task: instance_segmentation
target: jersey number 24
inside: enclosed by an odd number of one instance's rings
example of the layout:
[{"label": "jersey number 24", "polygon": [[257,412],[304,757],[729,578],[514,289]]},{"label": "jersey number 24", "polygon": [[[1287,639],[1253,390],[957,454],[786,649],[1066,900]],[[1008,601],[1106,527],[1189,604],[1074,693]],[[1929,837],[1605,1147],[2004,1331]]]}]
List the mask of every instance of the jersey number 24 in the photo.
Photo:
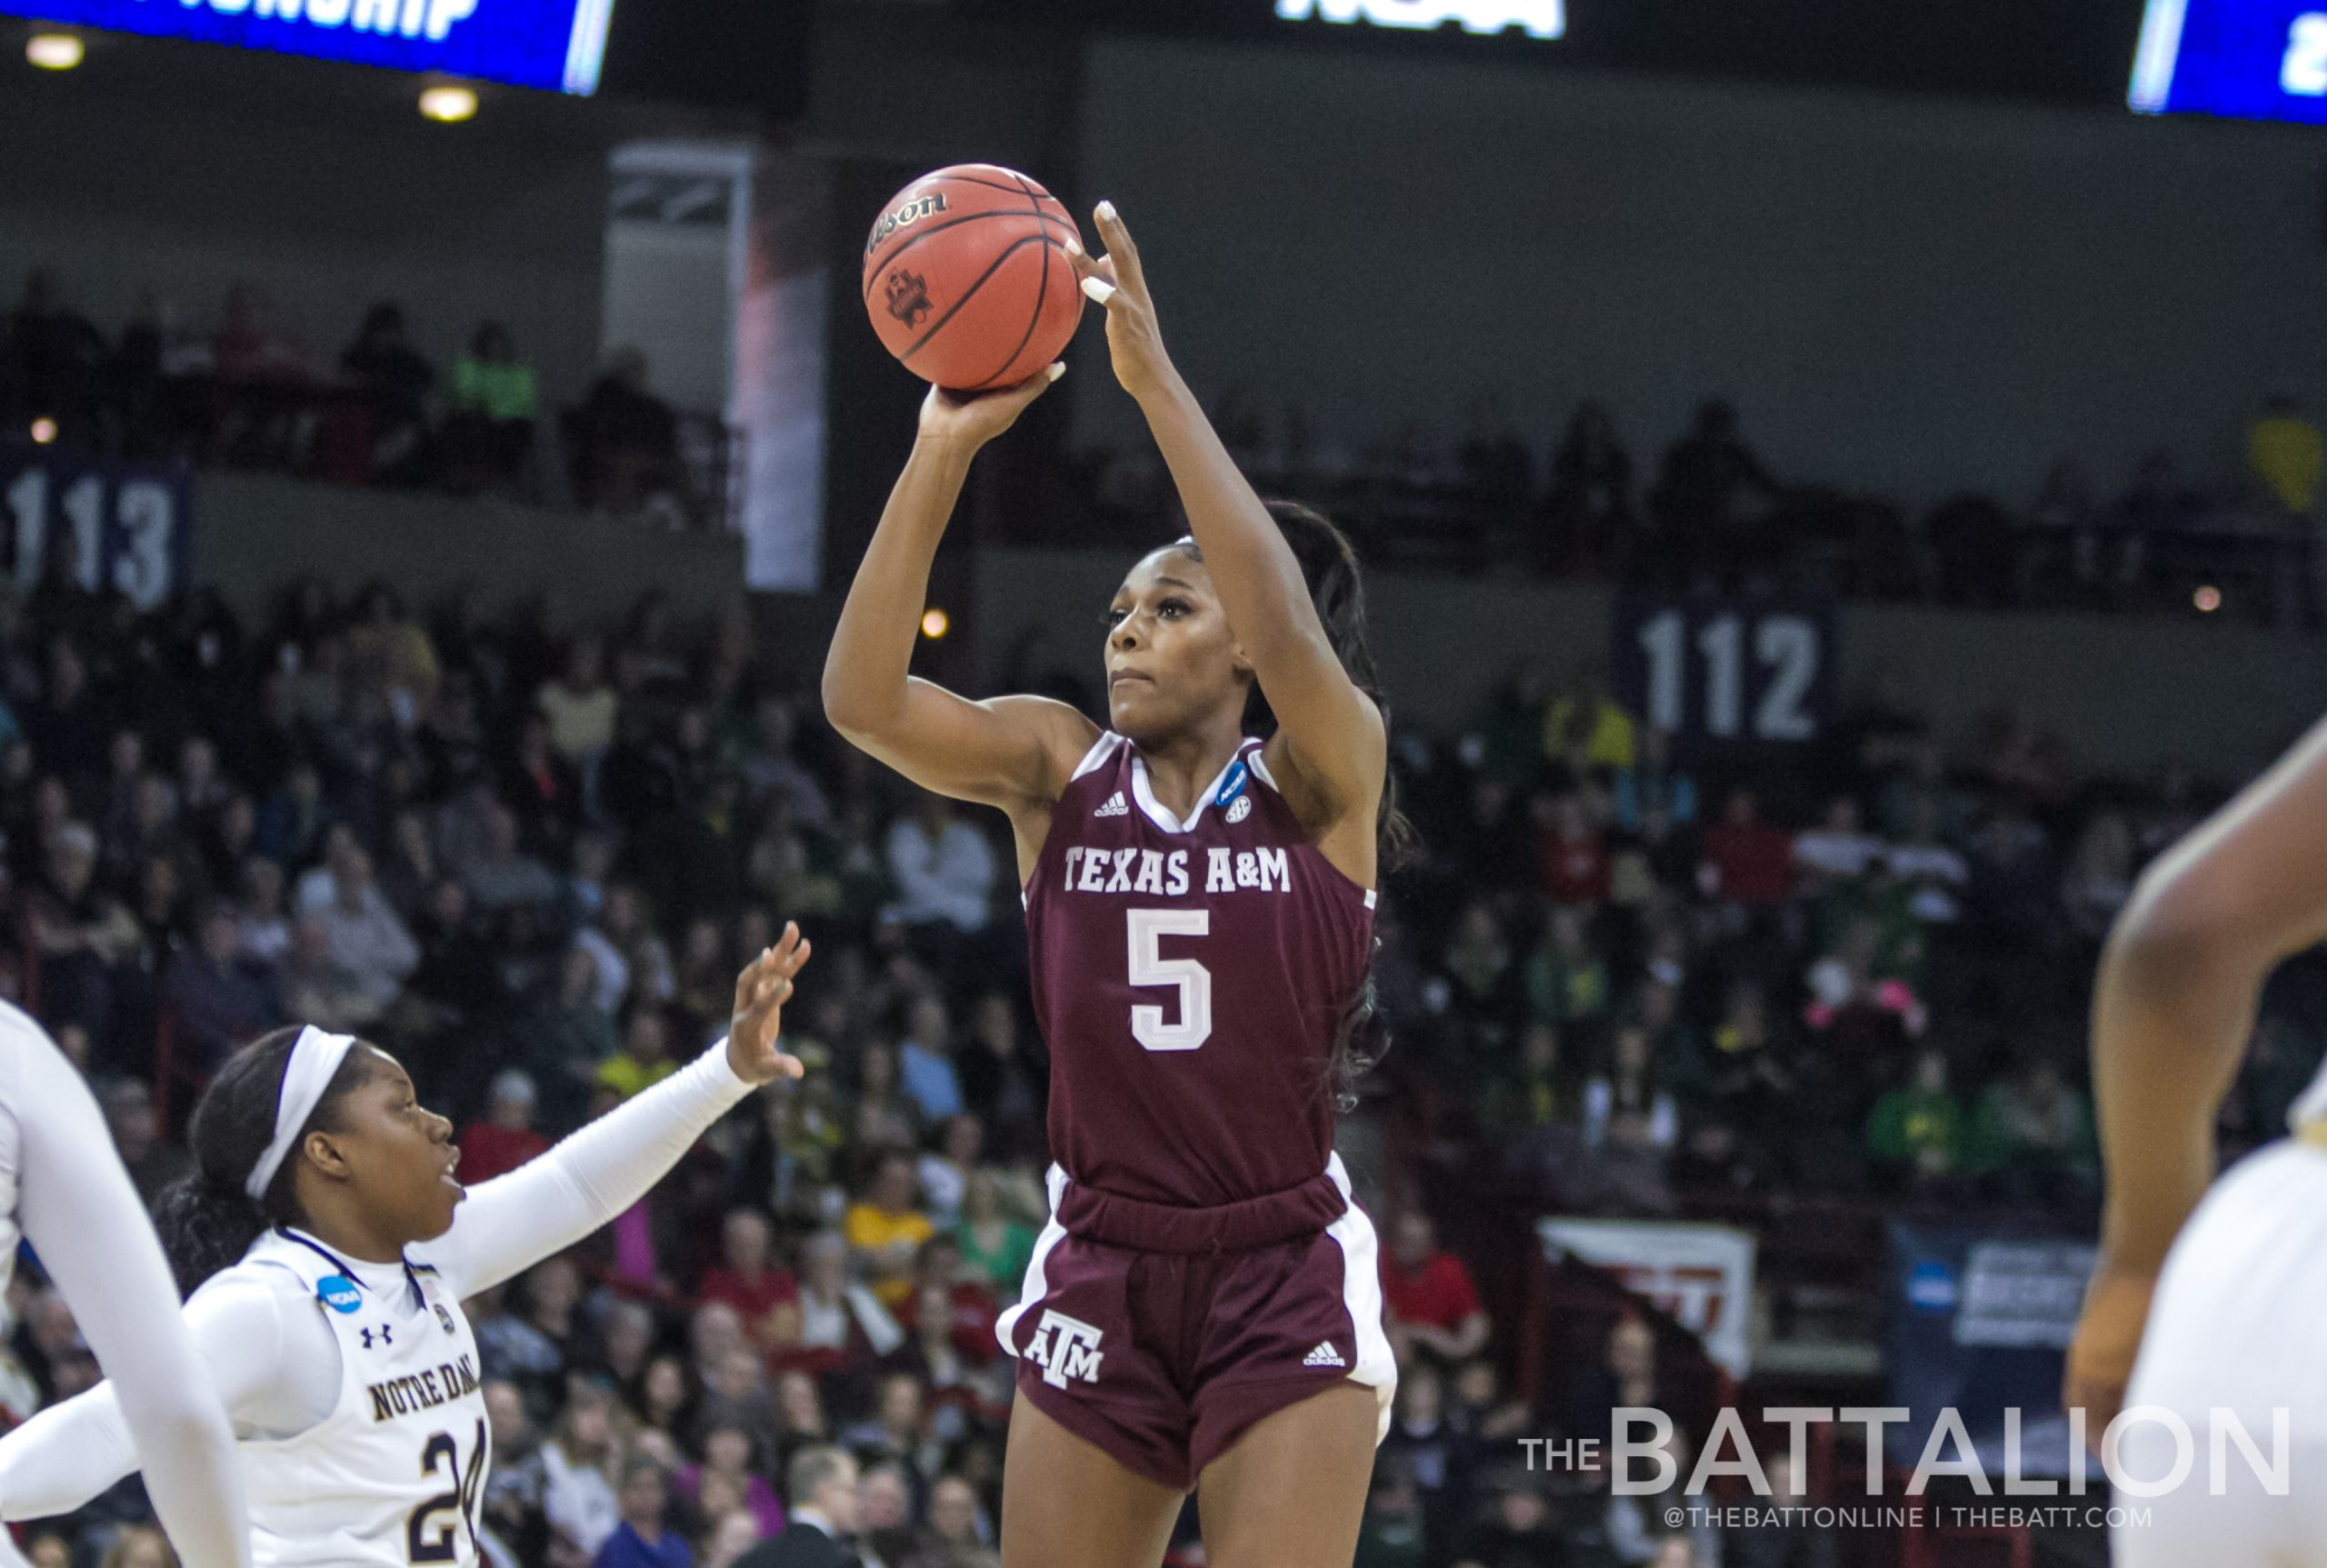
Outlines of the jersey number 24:
[{"label": "jersey number 24", "polygon": [[469,1463],[464,1473],[457,1443],[450,1433],[437,1433],[427,1441],[421,1456],[420,1470],[424,1478],[448,1470],[452,1488],[415,1506],[407,1522],[407,1557],[412,1564],[450,1563],[458,1561],[460,1533],[464,1526],[473,1543],[475,1540],[479,1493],[486,1468],[487,1424],[478,1422]]},{"label": "jersey number 24", "polygon": [[1130,1012],[1133,1035],[1144,1049],[1156,1052],[1195,1050],[1205,1043],[1212,1030],[1212,977],[1203,965],[1193,957],[1164,958],[1160,946],[1164,937],[1200,937],[1208,934],[1209,913],[1206,909],[1133,909],[1126,912],[1129,983],[1133,987],[1172,986],[1178,992],[1177,1021],[1166,1023],[1164,1007],[1156,1004],[1135,1004]]}]

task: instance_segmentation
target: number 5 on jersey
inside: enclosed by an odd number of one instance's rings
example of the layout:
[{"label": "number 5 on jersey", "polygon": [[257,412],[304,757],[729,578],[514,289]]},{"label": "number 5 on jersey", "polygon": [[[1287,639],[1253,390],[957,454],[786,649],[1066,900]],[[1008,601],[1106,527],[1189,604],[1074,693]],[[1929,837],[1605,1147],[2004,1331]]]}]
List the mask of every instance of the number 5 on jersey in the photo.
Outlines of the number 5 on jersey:
[{"label": "number 5 on jersey", "polygon": [[1208,934],[1209,911],[1203,909],[1133,909],[1126,912],[1129,983],[1133,987],[1172,986],[1177,990],[1177,1022],[1166,1023],[1164,1006],[1155,1004],[1135,1004],[1130,1012],[1133,1036],[1144,1048],[1153,1052],[1193,1051],[1203,1044],[1212,1032],[1211,974],[1194,957],[1164,957],[1160,944],[1164,937],[1201,937]]}]

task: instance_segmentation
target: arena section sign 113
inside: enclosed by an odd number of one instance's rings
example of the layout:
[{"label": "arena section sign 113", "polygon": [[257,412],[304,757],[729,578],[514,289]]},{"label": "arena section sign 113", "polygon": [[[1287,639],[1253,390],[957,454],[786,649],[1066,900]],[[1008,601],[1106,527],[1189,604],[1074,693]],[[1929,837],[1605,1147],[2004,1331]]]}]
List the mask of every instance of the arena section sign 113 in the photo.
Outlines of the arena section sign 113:
[{"label": "arena section sign 113", "polygon": [[414,72],[432,72],[578,95],[595,92],[614,0],[19,0],[5,10],[38,20],[157,36],[176,37]]}]

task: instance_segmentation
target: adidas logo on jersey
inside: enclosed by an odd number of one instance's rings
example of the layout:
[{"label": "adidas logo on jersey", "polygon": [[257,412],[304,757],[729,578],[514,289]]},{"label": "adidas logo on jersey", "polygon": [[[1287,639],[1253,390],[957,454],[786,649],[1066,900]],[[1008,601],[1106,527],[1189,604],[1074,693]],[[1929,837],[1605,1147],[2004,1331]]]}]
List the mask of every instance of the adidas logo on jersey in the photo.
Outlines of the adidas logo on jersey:
[{"label": "adidas logo on jersey", "polygon": [[1303,1365],[1310,1367],[1346,1367],[1344,1360],[1329,1342],[1323,1342],[1305,1357]]},{"label": "adidas logo on jersey", "polygon": [[1129,806],[1122,791],[1116,791],[1106,803],[1094,811],[1094,817],[1100,818],[1124,816],[1129,814]]}]

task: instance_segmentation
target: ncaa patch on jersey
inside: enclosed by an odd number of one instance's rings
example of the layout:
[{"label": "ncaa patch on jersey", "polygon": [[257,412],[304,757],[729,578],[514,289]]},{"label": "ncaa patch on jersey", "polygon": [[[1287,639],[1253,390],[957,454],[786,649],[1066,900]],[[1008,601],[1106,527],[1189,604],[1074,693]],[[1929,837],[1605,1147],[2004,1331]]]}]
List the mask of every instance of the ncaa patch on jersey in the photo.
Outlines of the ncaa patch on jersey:
[{"label": "ncaa patch on jersey", "polygon": [[[1215,797],[1214,804],[1225,806],[1241,797],[1248,781],[1249,772],[1247,764],[1241,760],[1235,763],[1224,779]],[[1231,820],[1237,820],[1233,814]]]},{"label": "ncaa patch on jersey", "polygon": [[330,1275],[319,1281],[316,1289],[318,1299],[330,1310],[344,1314],[353,1314],[361,1309],[361,1292],[355,1283],[343,1275]]},{"label": "ncaa patch on jersey", "polygon": [[1249,794],[1240,794],[1228,808],[1225,816],[1226,822],[1232,825],[1242,822],[1249,816],[1253,809],[1253,803]]}]

